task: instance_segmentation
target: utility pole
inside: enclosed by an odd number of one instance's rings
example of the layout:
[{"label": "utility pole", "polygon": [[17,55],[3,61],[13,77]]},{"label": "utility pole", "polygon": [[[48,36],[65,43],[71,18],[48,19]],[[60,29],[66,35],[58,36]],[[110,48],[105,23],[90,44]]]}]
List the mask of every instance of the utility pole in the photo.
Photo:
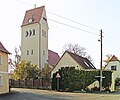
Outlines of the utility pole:
[{"label": "utility pole", "polygon": [[102,91],[102,77],[103,79],[102,74],[103,69],[102,68],[102,36],[103,38],[102,33],[103,33],[101,28],[100,32],[100,36],[101,48],[101,55],[100,68],[100,91]]}]

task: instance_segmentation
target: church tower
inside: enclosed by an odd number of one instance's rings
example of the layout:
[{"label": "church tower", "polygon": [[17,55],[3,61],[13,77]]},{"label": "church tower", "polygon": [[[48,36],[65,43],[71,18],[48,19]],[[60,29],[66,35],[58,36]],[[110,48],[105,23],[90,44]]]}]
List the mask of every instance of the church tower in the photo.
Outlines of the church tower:
[{"label": "church tower", "polygon": [[45,63],[49,62],[48,61],[48,26],[46,13],[45,8],[45,6],[41,6],[41,7],[36,8],[26,11],[23,22],[21,28],[21,59],[24,60],[31,61],[32,64],[35,64],[40,68],[44,67]]}]

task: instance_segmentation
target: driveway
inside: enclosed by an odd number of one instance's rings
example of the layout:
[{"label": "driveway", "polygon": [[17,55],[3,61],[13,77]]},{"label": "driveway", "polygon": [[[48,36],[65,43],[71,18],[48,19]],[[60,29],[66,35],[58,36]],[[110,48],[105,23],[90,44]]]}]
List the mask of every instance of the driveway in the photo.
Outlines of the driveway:
[{"label": "driveway", "polygon": [[58,92],[46,90],[43,90],[29,89],[13,88],[11,93],[9,94],[4,95],[0,95],[0,100],[120,100],[120,96],[119,92],[118,94],[113,93],[107,94],[102,94],[86,93],[76,93],[62,92]]}]

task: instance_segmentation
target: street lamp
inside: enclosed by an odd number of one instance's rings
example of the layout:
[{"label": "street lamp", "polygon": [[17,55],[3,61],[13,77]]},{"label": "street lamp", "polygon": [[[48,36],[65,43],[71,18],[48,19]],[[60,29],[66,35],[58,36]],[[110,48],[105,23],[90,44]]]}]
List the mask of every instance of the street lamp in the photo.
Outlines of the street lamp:
[{"label": "street lamp", "polygon": [[59,90],[59,80],[61,77],[58,72],[56,76],[57,80],[57,90]]}]

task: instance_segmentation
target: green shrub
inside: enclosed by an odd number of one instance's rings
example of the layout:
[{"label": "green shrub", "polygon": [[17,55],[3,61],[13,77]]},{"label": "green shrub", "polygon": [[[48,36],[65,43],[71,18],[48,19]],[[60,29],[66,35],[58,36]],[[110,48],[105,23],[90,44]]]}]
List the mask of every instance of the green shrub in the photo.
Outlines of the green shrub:
[{"label": "green shrub", "polygon": [[[94,82],[96,80],[98,80],[99,82],[100,78],[96,78],[95,76],[100,76],[100,71],[96,70],[98,71],[91,71],[77,70],[73,67],[68,67],[66,68],[61,68],[58,72],[59,73],[61,77],[59,81],[59,89],[62,91],[71,91],[84,89],[84,91],[87,87],[88,86]],[[105,79],[103,79],[103,87],[105,88],[110,86],[111,84],[111,76],[112,72],[110,71],[104,71],[103,74],[104,77],[105,75]],[[56,76],[57,72],[55,73],[53,74],[52,83],[52,89],[55,90],[57,89],[57,85]]]}]

